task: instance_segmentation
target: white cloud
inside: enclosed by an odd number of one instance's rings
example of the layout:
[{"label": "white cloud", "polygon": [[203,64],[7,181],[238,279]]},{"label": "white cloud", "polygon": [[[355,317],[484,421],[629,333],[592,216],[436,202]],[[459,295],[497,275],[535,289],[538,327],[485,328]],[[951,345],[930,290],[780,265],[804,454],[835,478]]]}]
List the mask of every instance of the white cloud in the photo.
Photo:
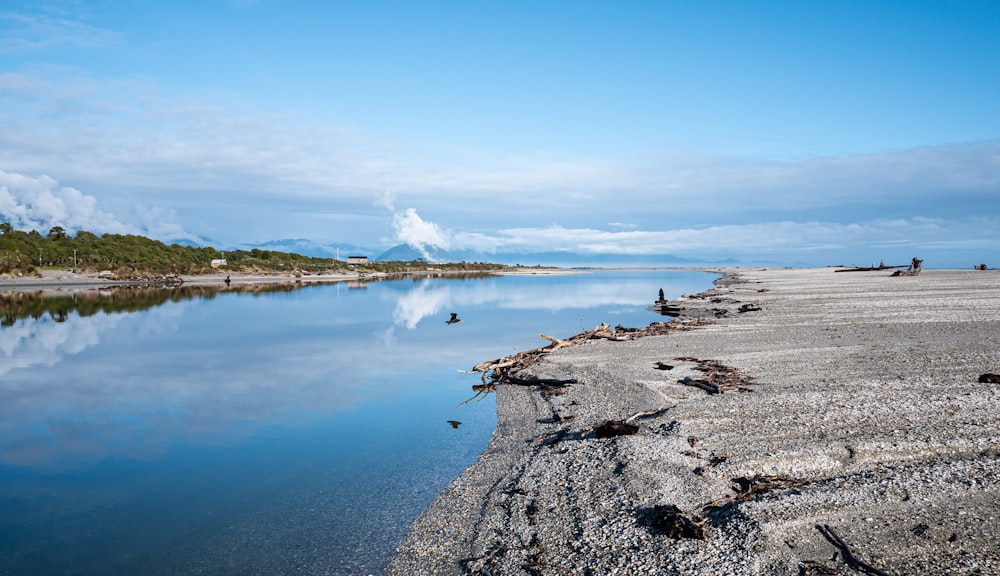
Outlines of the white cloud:
[{"label": "white cloud", "polygon": [[13,228],[23,230],[36,230],[43,234],[56,225],[72,233],[83,230],[99,234],[108,233],[141,234],[155,238],[168,239],[191,237],[175,220],[175,216],[170,210],[136,207],[130,216],[137,224],[126,224],[110,213],[100,209],[96,198],[85,194],[73,187],[62,186],[54,179],[45,175],[36,177],[0,170],[0,219],[11,224]]},{"label": "white cloud", "polygon": [[395,194],[391,191],[385,190],[380,194],[378,195],[374,203],[375,206],[381,207],[393,212],[395,211]]},{"label": "white cloud", "polygon": [[[321,240],[380,245],[391,223],[394,240],[420,248],[499,250],[528,249],[646,253],[702,249],[761,250],[840,245],[853,235],[852,221],[872,228],[862,241],[882,242],[892,231],[881,222],[935,217],[943,222],[941,230],[912,225],[903,233],[907,241],[960,239],[966,232],[962,223],[976,215],[996,213],[996,191],[1000,185],[1000,141],[921,148],[890,153],[777,161],[706,156],[673,151],[614,161],[547,153],[504,157],[473,151],[458,157],[426,157],[422,151],[404,150],[359,131],[293,115],[249,113],[233,95],[200,93],[169,97],[151,83],[92,79],[67,73],[0,73],[0,166],[12,173],[49,174],[87,190],[100,190],[102,206],[133,226],[153,230],[166,221],[175,231],[159,231],[177,237],[175,219],[225,243],[326,234]],[[34,222],[72,213],[70,191],[61,195],[66,212],[45,212],[46,198],[39,198],[36,210],[18,215]],[[434,220],[424,221],[414,209],[399,211],[396,206],[414,206]],[[137,197],[158,209],[134,209]],[[98,210],[82,198],[81,211]]]},{"label": "white cloud", "polygon": [[57,46],[95,47],[108,45],[117,41],[117,35],[110,31],[94,27],[80,21],[47,14],[25,14],[6,11],[0,11],[0,53],[10,53],[42,50]]},{"label": "white cloud", "polygon": [[427,253],[427,248],[436,248],[446,250],[450,249],[450,236],[436,224],[422,220],[414,208],[409,208],[402,212],[397,212],[392,216],[397,240],[421,251],[428,260],[433,260]]},{"label": "white cloud", "polygon": [[495,252],[563,251],[590,254],[653,255],[663,254],[686,255],[710,255],[716,257],[763,255],[791,255],[822,251],[865,251],[871,248],[892,247],[901,251],[935,247],[959,237],[965,246],[988,250],[1000,249],[1000,216],[985,216],[957,221],[931,218],[879,219],[848,223],[816,221],[781,221],[656,230],[609,231],[595,229],[552,226],[540,228],[513,228],[501,230],[491,237],[480,235],[456,235],[453,239],[456,248],[475,247],[483,250],[487,241],[492,240],[488,250]]},{"label": "white cloud", "polygon": [[84,229],[95,232],[136,233],[138,228],[120,222],[112,215],[97,208],[97,202],[94,197],[86,195],[73,187],[60,187],[57,181],[48,176],[33,177],[0,170],[0,215],[16,229],[35,229],[43,233],[53,226],[60,226],[72,231]]}]

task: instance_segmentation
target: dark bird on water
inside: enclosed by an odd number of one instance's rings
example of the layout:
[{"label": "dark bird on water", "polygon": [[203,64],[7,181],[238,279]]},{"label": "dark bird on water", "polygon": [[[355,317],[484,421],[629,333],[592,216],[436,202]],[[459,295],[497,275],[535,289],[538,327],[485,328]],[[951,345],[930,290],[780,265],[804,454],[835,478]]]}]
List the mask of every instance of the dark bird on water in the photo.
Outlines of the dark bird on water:
[{"label": "dark bird on water", "polygon": [[448,319],[445,324],[452,324],[460,322],[462,322],[462,320],[458,318],[456,313],[452,312],[450,315],[449,321]]},{"label": "dark bird on water", "polygon": [[450,427],[457,429],[462,423],[463,422],[452,420],[448,420],[447,422],[452,426]]}]

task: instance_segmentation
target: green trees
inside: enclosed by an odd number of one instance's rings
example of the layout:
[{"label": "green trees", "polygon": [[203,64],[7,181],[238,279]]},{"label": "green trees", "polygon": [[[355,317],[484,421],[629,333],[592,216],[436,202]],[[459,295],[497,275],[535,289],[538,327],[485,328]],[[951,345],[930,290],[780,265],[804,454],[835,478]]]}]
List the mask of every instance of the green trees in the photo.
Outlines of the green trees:
[{"label": "green trees", "polygon": [[87,231],[79,231],[72,237],[62,226],[53,226],[44,237],[36,229],[28,232],[15,230],[9,222],[1,222],[0,227],[0,273],[35,273],[35,267],[73,267],[85,271],[99,271],[105,269],[129,272],[190,274],[212,272],[211,260],[224,259],[228,262],[223,270],[239,271],[256,269],[267,271],[277,270],[314,272],[345,266],[342,262],[327,258],[314,258],[296,254],[258,250],[221,252],[211,247],[193,247],[176,244],[169,245],[140,235],[116,234],[97,235]]},{"label": "green trees", "polygon": [[[0,274],[35,274],[38,267],[74,268],[83,271],[96,272],[108,269],[120,274],[195,274],[213,272],[212,260],[226,260],[221,271],[244,272],[296,272],[312,273],[348,269],[344,261],[260,249],[220,251],[212,247],[194,247],[177,244],[170,245],[139,235],[117,234],[98,235],[82,230],[71,236],[62,226],[54,226],[44,236],[35,230],[27,231],[15,230],[9,222],[0,222]],[[429,264],[421,261],[408,262],[372,262],[360,268],[365,271],[387,273],[440,270],[457,271],[479,271],[498,268],[496,264],[476,263]]]}]

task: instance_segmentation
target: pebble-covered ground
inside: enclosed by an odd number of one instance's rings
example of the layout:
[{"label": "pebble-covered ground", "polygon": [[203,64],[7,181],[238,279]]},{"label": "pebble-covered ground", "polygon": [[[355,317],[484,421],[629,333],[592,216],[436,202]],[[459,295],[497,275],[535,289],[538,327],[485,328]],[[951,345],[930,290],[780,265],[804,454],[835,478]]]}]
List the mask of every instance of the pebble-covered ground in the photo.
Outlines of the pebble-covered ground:
[{"label": "pebble-covered ground", "polygon": [[[1000,384],[979,381],[982,375],[1000,373],[1000,271],[925,271],[914,277],[892,277],[888,271],[837,273],[830,269],[731,270],[715,290],[673,302],[692,329],[625,342],[602,340],[562,349],[525,370],[522,376],[578,380],[561,390],[545,392],[534,386],[506,385],[498,387],[498,426],[488,450],[415,523],[384,574],[391,576],[427,574],[829,575],[833,574],[1000,575]],[[602,435],[600,424],[609,420],[638,426],[636,434]]]}]

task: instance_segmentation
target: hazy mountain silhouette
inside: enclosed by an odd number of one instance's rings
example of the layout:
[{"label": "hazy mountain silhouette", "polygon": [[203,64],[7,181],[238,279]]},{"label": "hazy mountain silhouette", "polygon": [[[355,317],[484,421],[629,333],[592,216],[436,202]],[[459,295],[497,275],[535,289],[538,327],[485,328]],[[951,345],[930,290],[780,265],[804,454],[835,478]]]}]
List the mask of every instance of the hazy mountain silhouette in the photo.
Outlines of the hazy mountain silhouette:
[{"label": "hazy mountain silhouette", "polygon": [[433,248],[421,250],[405,244],[399,244],[373,258],[373,260],[382,262],[395,261],[407,262],[424,261],[431,263],[484,262],[512,265],[589,266],[643,265],[648,266],[704,266],[708,264],[733,264],[734,260],[707,261],[703,259],[680,257],[668,254],[644,255],[598,254],[584,254],[562,251],[511,253],[489,253],[466,250],[450,251]]}]

